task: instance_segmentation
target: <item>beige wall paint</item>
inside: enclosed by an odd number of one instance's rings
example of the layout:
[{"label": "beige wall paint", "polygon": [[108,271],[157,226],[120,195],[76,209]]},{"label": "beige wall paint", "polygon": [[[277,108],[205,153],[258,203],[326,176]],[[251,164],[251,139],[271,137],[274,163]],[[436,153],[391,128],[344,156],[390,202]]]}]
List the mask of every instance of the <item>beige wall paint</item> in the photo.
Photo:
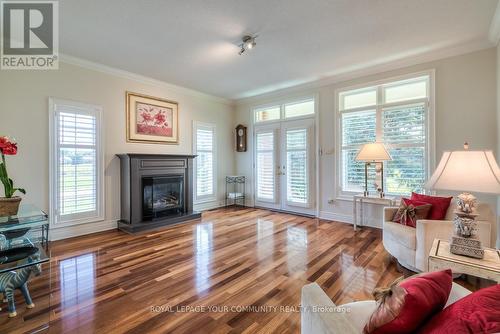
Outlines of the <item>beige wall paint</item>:
[{"label": "beige wall paint", "polygon": [[[320,158],[319,169],[320,176],[319,205],[320,217],[344,221],[352,221],[352,202],[337,199],[334,187],[336,154],[335,150],[334,107],[334,91],[339,88],[416,72],[435,69],[436,102],[435,115],[436,139],[436,149],[435,154],[437,163],[445,150],[460,149],[465,139],[470,142],[471,148],[497,150],[496,81],[496,47],[463,55],[353,79],[317,88],[299,89],[294,88],[276,93],[238,101],[235,124],[241,123],[249,126],[249,134],[252,135],[252,108],[259,105],[315,94],[319,97],[318,116],[319,144],[325,154]],[[250,136],[248,153],[236,153],[236,171],[247,176],[253,182],[252,160],[253,141]],[[366,217],[373,217],[369,225],[380,227],[382,214],[380,208],[369,208]],[[480,200],[486,201],[496,208],[496,198],[492,196],[478,196]],[[253,185],[249,188],[249,198],[253,198]],[[328,199],[335,199],[332,204],[328,203]]]},{"label": "beige wall paint", "polygon": [[[19,155],[8,158],[9,171],[18,186],[26,188],[27,194],[23,202],[34,203],[47,211],[49,204],[49,169],[48,98],[53,97],[103,106],[105,166],[105,226],[114,227],[119,216],[120,187],[119,178],[119,160],[114,154],[126,153],[192,154],[192,120],[215,123],[217,128],[218,180],[218,197],[220,201],[224,198],[224,176],[234,172],[233,133],[234,116],[233,107],[217,98],[210,97],[200,93],[191,93],[184,89],[172,89],[170,85],[153,84],[101,72],[61,62],[59,71],[0,71],[0,135],[8,135],[16,138],[19,145]],[[177,101],[179,105],[179,145],[167,145],[127,143],[125,133],[125,90]],[[87,227],[86,232],[93,232],[92,228]]]}]

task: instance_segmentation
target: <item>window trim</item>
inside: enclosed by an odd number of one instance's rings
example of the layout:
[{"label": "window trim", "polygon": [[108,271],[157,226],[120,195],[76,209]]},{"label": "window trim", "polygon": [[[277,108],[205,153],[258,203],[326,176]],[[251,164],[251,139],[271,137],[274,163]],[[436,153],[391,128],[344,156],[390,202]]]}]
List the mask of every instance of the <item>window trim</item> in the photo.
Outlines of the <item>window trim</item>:
[{"label": "window trim", "polygon": [[[425,101],[428,114],[426,118],[426,128],[427,142],[425,146],[427,161],[425,169],[426,178],[430,176],[435,167],[436,160],[435,153],[435,69],[426,70],[390,77],[374,81],[341,87],[334,90],[334,109],[335,113],[334,120],[334,128],[336,132],[335,138],[336,160],[334,167],[334,186],[336,199],[341,200],[352,201],[354,195],[360,192],[344,191],[342,188],[342,125],[341,121],[342,113],[364,110],[371,108],[375,109],[378,125],[380,122],[379,118],[382,114],[378,111],[385,108],[411,104]],[[340,109],[340,94],[347,91],[373,87],[389,86],[395,82],[415,79],[424,76],[428,76],[428,98],[422,98],[395,102],[384,104],[378,102],[383,100],[383,89],[377,87],[377,105],[349,109],[345,111]],[[379,134],[380,126],[377,126],[377,137]],[[396,198],[403,197],[397,194]]]},{"label": "window trim", "polygon": [[218,192],[217,187],[218,181],[217,174],[218,176],[217,165],[217,138],[216,123],[210,123],[197,121],[193,121],[193,155],[197,155],[197,132],[198,128],[203,128],[212,130],[213,135],[212,150],[212,160],[213,170],[212,174],[213,181],[212,179],[213,194],[208,195],[198,196],[197,191],[197,167],[198,165],[196,157],[194,160],[193,177],[193,199],[194,197],[193,203],[198,204],[216,201],[218,197]]},{"label": "window trim", "polygon": [[[49,117],[49,213],[51,218],[50,223],[53,228],[57,228],[77,225],[104,221],[105,217],[104,161],[103,116],[103,106],[50,97],[48,105]],[[57,119],[57,112],[56,107],[58,104],[67,105],[76,108],[87,110],[92,110],[96,117],[96,149],[97,185],[96,190],[97,198],[96,203],[97,207],[95,215],[63,221],[59,221],[59,216],[57,212],[58,204],[58,147],[57,135],[55,132],[58,127],[56,123]]]}]

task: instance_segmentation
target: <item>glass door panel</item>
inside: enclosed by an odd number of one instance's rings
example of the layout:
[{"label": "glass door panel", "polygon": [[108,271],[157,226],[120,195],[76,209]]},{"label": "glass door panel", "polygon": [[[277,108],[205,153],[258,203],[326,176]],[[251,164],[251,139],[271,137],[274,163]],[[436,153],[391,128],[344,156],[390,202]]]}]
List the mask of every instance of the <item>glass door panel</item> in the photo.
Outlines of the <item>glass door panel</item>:
[{"label": "glass door panel", "polygon": [[281,161],[283,173],[281,177],[282,193],[281,209],[287,211],[297,212],[309,214],[315,214],[314,205],[314,169],[315,163],[314,148],[314,124],[313,120],[298,120],[294,121],[282,122],[281,129],[282,136],[281,141],[282,161]]},{"label": "glass door panel", "polygon": [[277,168],[279,165],[277,157],[278,152],[277,147],[279,129],[276,126],[272,127],[266,126],[256,130],[255,135],[255,200],[257,206],[272,208],[279,208],[279,197],[277,192],[278,184],[278,172]]},{"label": "glass door panel", "polygon": [[284,121],[270,125],[257,126],[255,130],[255,206],[287,211],[315,215],[315,176],[314,119],[303,119],[291,121]]}]

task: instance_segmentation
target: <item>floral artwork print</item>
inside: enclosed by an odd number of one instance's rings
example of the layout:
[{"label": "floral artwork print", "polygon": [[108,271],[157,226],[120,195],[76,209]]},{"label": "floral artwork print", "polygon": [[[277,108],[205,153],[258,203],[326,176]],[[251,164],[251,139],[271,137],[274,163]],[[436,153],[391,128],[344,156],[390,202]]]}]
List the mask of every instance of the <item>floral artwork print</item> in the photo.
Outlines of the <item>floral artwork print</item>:
[{"label": "floral artwork print", "polygon": [[173,109],[149,104],[138,102],[136,104],[136,130],[138,134],[171,137],[173,132]]},{"label": "floral artwork print", "polygon": [[130,92],[126,92],[126,96],[127,142],[136,142],[162,144],[178,144],[179,137],[178,130],[178,120],[179,114],[178,103],[173,101]]}]

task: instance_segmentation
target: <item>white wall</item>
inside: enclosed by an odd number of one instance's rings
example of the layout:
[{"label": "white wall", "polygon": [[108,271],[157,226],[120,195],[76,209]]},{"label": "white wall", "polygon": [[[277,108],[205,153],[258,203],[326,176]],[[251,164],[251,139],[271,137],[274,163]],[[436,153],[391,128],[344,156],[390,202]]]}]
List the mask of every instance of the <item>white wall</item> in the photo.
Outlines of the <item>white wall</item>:
[{"label": "white wall", "polygon": [[[238,174],[244,174],[252,181],[252,153],[253,149],[252,128],[252,115],[251,110],[255,106],[306,95],[319,94],[319,143],[324,153],[320,160],[319,172],[320,182],[319,211],[322,218],[348,222],[352,222],[352,201],[337,200],[334,187],[336,154],[335,150],[334,107],[334,91],[339,88],[425,70],[435,69],[436,99],[435,117],[436,135],[436,160],[439,161],[443,151],[461,149],[464,141],[468,140],[472,148],[497,150],[496,83],[496,47],[467,54],[390,71],[357,78],[320,87],[299,89],[293,88],[275,93],[237,101],[237,114],[234,124],[243,124],[249,126],[249,151],[244,153],[236,153],[236,170]],[[370,208],[365,216],[373,218],[368,225],[380,227],[382,214],[379,208]],[[490,203],[496,209],[496,196],[478,196],[480,200]],[[253,186],[249,186],[249,197],[253,198]],[[329,199],[335,199],[332,204],[327,203]]]},{"label": "white wall", "polygon": [[[192,120],[215,123],[217,128],[218,178],[218,196],[220,202],[224,197],[224,175],[234,174],[233,132],[234,116],[233,107],[228,101],[179,87],[129,75],[124,73],[111,74],[90,69],[88,65],[84,67],[61,63],[59,70],[47,71],[0,71],[0,135],[14,136],[18,140],[19,152],[17,156],[8,157],[8,166],[10,174],[18,186],[26,188],[27,194],[24,198],[24,203],[34,203],[47,211],[49,204],[49,171],[48,98],[53,97],[78,101],[102,106],[104,111],[105,187],[105,221],[97,223],[54,232],[53,236],[58,237],[80,233],[88,233],[115,227],[120,215],[120,201],[119,160],[114,154],[127,153],[192,154]],[[179,145],[126,143],[125,96],[126,90],[176,101],[179,103]],[[217,201],[203,206],[218,206]]]}]

